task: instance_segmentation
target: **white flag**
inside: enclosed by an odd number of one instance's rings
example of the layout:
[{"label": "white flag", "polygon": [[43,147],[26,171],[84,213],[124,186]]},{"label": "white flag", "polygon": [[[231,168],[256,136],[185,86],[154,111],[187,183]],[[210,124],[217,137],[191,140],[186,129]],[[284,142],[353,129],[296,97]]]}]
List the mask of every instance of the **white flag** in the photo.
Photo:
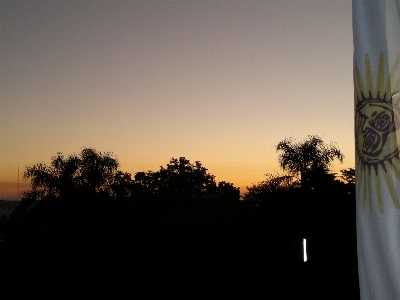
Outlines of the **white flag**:
[{"label": "white flag", "polygon": [[399,154],[400,132],[400,0],[353,0],[354,79],[356,168],[357,208],[357,245],[360,292],[362,300],[373,299],[379,300],[400,299],[400,161]]}]

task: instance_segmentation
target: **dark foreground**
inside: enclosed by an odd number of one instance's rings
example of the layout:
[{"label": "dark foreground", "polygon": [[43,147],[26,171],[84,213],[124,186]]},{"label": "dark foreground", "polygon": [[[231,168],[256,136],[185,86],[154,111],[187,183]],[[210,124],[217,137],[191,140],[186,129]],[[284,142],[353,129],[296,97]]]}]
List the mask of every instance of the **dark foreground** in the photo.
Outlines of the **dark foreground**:
[{"label": "dark foreground", "polygon": [[[299,208],[292,205],[292,209],[262,210],[244,206],[230,207],[206,205],[163,209],[146,207],[112,206],[64,211],[61,203],[54,201],[46,205],[38,206],[28,214],[19,213],[8,219],[2,219],[1,256],[1,299],[69,298],[86,295],[91,298],[108,295],[114,299],[139,296],[163,296],[192,298],[197,296],[218,297],[240,296],[248,298],[263,297],[269,299],[293,299],[301,296],[307,299],[359,299],[354,218],[351,210],[345,213],[318,207],[324,214],[314,214],[310,210],[307,218],[302,217]],[[302,238],[307,236],[309,261],[303,262]]]}]

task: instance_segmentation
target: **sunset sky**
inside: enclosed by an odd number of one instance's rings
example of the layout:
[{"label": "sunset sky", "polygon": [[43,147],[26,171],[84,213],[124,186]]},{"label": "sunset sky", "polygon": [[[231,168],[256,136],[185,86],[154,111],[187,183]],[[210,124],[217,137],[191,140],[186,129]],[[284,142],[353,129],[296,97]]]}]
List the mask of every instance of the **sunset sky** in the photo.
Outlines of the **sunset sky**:
[{"label": "sunset sky", "polygon": [[218,181],[230,181],[244,192],[247,186],[265,179],[264,173],[281,173],[275,146],[287,136],[300,141],[310,135],[319,135],[326,143],[335,142],[346,156],[344,164],[334,163],[334,171],[354,166],[354,129],[352,66],[353,50],[351,16],[351,0],[238,0],[79,1],[32,1],[0,0],[0,199],[17,199],[18,166],[20,173],[19,192],[29,187],[21,177],[25,167],[38,162],[50,163],[51,157],[61,152],[66,155],[80,152],[85,147],[92,147],[101,152],[112,151],[118,158],[121,170],[133,174],[140,171],[157,170],[168,163],[171,157],[185,157],[192,162],[200,161]]}]

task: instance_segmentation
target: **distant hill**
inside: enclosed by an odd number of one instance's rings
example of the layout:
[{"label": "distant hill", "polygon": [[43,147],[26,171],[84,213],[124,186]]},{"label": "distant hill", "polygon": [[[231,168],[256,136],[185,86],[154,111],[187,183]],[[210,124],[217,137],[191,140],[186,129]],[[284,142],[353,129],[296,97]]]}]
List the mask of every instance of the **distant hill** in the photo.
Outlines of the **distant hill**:
[{"label": "distant hill", "polygon": [[19,204],[20,201],[4,200],[0,200],[0,217],[4,215],[5,215],[9,216]]}]

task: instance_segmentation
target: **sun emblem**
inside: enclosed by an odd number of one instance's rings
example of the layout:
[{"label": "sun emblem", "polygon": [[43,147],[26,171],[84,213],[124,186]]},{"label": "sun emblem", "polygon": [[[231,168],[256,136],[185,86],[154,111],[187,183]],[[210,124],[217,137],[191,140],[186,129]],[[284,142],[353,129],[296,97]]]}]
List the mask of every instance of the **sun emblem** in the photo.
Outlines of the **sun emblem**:
[{"label": "sun emblem", "polygon": [[362,199],[363,209],[368,201],[372,211],[372,201],[377,201],[379,211],[383,213],[383,197],[390,197],[396,209],[400,209],[399,195],[396,189],[399,185],[400,179],[400,165],[399,144],[397,136],[400,131],[400,77],[395,75],[399,71],[400,59],[399,54],[386,79],[385,75],[385,54],[380,55],[375,84],[372,71],[369,55],[365,54],[365,84],[355,61],[354,65],[355,111],[356,166],[357,194],[357,200]]}]

